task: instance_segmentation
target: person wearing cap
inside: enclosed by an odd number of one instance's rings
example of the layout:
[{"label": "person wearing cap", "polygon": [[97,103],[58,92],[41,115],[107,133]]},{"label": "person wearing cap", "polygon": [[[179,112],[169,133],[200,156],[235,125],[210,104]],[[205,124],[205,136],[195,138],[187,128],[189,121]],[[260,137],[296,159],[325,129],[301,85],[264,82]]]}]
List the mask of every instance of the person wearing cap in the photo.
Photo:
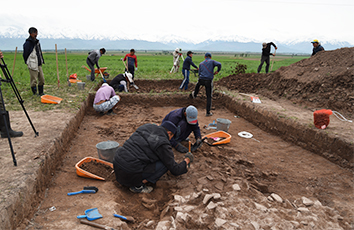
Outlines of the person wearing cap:
[{"label": "person wearing cap", "polygon": [[264,42],[262,45],[263,46],[262,50],[261,61],[260,65],[258,66],[257,73],[261,73],[260,72],[265,61],[266,63],[266,73],[270,72],[269,71],[270,61],[270,57],[268,56],[272,55],[275,56],[275,54],[271,53],[271,46],[274,46],[275,50],[277,50],[277,47],[273,42],[267,43]]},{"label": "person wearing cap", "polygon": [[[213,81],[214,75],[218,74],[220,72],[221,68],[221,63],[211,59],[211,55],[208,51],[205,55],[205,60],[199,64],[199,78],[194,91],[190,94],[190,98],[196,98],[199,92],[199,90],[201,86],[205,86],[207,99],[206,112],[206,116],[212,116],[211,109],[212,102],[211,97],[212,99]],[[217,69],[214,73],[214,67],[217,67]]]},{"label": "person wearing cap", "polygon": [[137,57],[135,54],[135,50],[131,48],[130,53],[126,54],[123,60],[124,61],[128,60],[127,61],[127,67],[129,68],[124,70],[127,71],[132,74],[132,78],[134,79],[135,70],[139,69],[138,68],[138,64]]},{"label": "person wearing cap", "polygon": [[38,95],[40,96],[44,95],[43,89],[44,87],[45,81],[43,72],[42,65],[45,64],[40,44],[39,40],[37,39],[38,31],[35,27],[30,27],[28,33],[29,31],[29,37],[28,37],[23,45],[23,58],[28,68],[30,75],[30,85],[33,95],[37,95],[37,80],[38,82]]},{"label": "person wearing cap", "polygon": [[190,72],[190,67],[191,65],[197,69],[198,71],[198,67],[193,63],[192,59],[193,53],[192,51],[188,51],[187,54],[187,56],[183,63],[182,73],[184,77],[184,78],[179,88],[181,90],[185,89],[186,91],[188,88]]},{"label": "person wearing cap", "polygon": [[179,69],[180,65],[180,59],[182,55],[182,49],[178,48],[177,48],[173,51],[172,56],[173,54],[173,59],[174,73],[177,73]]},{"label": "person wearing cap", "polygon": [[88,53],[88,58],[87,56],[86,62],[89,67],[91,71],[91,81],[94,81],[95,79],[95,70],[94,65],[96,65],[99,70],[100,68],[98,62],[101,56],[106,53],[106,52],[105,48],[101,48],[100,50],[93,50]]},{"label": "person wearing cap", "polygon": [[[172,111],[166,115],[162,122],[169,121],[173,123],[177,127],[177,131],[174,137],[170,141],[171,145],[179,152],[186,153],[190,150],[181,144],[181,142],[187,139],[192,132],[193,132],[197,143],[193,146],[200,146],[201,142],[201,134],[200,129],[197,118],[198,110],[192,105],[189,106],[177,109]],[[193,147],[193,151],[197,150]]]},{"label": "person wearing cap", "polygon": [[107,115],[115,115],[114,111],[112,110],[117,106],[119,101],[120,101],[120,96],[116,95],[114,89],[106,83],[103,83],[101,87],[97,90],[94,100],[93,104],[93,108],[102,115],[107,111]]},{"label": "person wearing cap", "polygon": [[124,90],[126,92],[128,92],[127,84],[128,80],[130,82],[132,82],[132,74],[127,72],[126,72],[122,74],[119,74],[115,77],[113,78],[109,84],[110,86],[114,88],[115,91],[122,92]]},{"label": "person wearing cap", "polygon": [[177,128],[171,121],[165,121],[159,126],[155,124],[144,124],[137,129],[122,146],[117,149],[114,156],[113,163],[116,180],[122,185],[128,187],[131,192],[138,193],[150,193],[154,187],[146,185],[149,183],[155,184],[167,171],[169,171],[176,176],[184,174],[188,172],[187,166],[195,159],[192,153],[187,153],[183,161],[179,163],[175,161],[173,152],[170,143],[170,139],[175,135]]},{"label": "person wearing cap", "polygon": [[325,50],[323,46],[321,46],[321,45],[317,39],[316,39],[311,42],[313,45],[313,51],[311,56],[312,56],[321,51],[324,51]]}]

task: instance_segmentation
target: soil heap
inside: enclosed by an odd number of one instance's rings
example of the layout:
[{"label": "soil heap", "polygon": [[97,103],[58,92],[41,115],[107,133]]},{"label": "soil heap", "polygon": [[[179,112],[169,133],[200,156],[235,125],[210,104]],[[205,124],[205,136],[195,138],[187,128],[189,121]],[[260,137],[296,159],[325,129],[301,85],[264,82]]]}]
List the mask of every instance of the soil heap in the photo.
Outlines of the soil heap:
[{"label": "soil heap", "polygon": [[331,51],[320,52],[310,58],[302,60],[289,66],[280,68],[274,72],[267,74],[259,74],[253,73],[247,74],[231,75],[222,79],[215,84],[226,87],[231,90],[238,90],[242,92],[260,94],[274,99],[283,97],[297,104],[314,107],[326,108],[338,111],[347,116],[353,116],[354,108],[354,53],[354,47],[349,48],[343,48]]}]

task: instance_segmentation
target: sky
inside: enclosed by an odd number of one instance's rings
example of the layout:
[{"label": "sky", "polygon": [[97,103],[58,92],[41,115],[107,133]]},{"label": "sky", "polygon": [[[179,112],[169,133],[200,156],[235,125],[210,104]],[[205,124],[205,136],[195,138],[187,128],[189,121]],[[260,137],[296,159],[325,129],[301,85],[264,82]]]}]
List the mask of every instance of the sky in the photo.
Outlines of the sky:
[{"label": "sky", "polygon": [[79,1],[75,0],[63,0],[59,1],[37,0],[33,2],[26,0],[7,0],[1,4],[0,21],[0,35],[28,37],[28,27],[35,26],[38,30],[38,38],[78,38],[90,39],[94,38],[125,39],[134,39],[152,41],[170,41],[176,40],[197,43],[209,40],[228,40],[244,42],[252,41],[257,42],[273,42],[292,43],[316,39],[322,42],[334,41],[347,42],[354,46],[354,0],[348,0],[243,0],[182,0],[178,1],[158,0],[94,0]]}]

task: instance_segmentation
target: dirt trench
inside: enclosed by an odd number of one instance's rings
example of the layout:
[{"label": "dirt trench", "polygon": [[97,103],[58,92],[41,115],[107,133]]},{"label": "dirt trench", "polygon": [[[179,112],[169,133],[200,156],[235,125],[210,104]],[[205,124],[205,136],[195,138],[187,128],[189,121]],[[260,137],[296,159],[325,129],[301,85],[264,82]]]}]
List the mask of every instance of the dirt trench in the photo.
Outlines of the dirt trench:
[{"label": "dirt trench", "polygon": [[[46,183],[39,189],[42,200],[39,206],[32,205],[33,216],[28,216],[17,229],[88,229],[92,227],[80,224],[76,217],[89,208],[97,207],[104,217],[94,222],[122,229],[160,229],[164,226],[193,229],[251,229],[259,226],[265,229],[284,226],[296,226],[300,229],[306,229],[314,226],[324,230],[327,225],[349,230],[353,225],[353,199],[350,195],[353,188],[352,172],[338,166],[351,167],[352,161],[344,154],[345,150],[326,149],[334,157],[328,157],[334,164],[324,158],[323,151],[306,151],[322,147],[321,144],[315,145],[316,139],[329,136],[316,130],[311,132],[292,119],[284,119],[275,112],[259,107],[248,100],[238,100],[222,91],[213,95],[214,117],[205,117],[205,95],[191,101],[186,93],[172,93],[165,95],[152,95],[148,86],[156,87],[156,82],[140,81],[140,87],[149,91],[132,94],[122,94],[116,116],[99,116],[91,107],[93,95],[89,96],[82,123],[72,124],[72,129],[79,128],[64,150],[57,153],[63,158],[50,183]],[[229,131],[232,136],[231,143],[214,147],[205,144],[195,154],[196,160],[187,174],[175,177],[168,173],[158,182],[151,194],[132,194],[128,189],[121,186],[112,178],[105,182],[77,177],[74,167],[78,161],[87,156],[97,157],[96,144],[102,141],[113,140],[121,144],[141,125],[147,123],[159,123],[170,110],[190,104],[195,105],[199,111],[199,121],[203,135],[212,132],[203,128],[217,118],[227,118],[232,122]],[[100,190],[95,194],[85,194],[68,197],[66,193],[80,190],[85,186],[97,186]],[[316,205],[309,207],[306,215],[297,210],[302,207],[302,196],[314,200]],[[136,223],[125,223],[112,216],[114,212],[135,217]],[[245,139],[237,136],[240,131],[248,131],[254,135],[254,139]],[[280,203],[269,200],[272,194],[279,194],[285,200]],[[166,81],[163,88],[169,90],[169,86],[176,88],[176,82]],[[175,151],[177,161],[182,160],[183,156]],[[211,199],[204,204],[204,200],[207,195],[212,195]],[[262,216],[269,221],[256,221]],[[209,208],[211,204],[216,204],[217,208]],[[236,183],[241,190],[234,190]],[[264,104],[272,102],[264,99]]]}]

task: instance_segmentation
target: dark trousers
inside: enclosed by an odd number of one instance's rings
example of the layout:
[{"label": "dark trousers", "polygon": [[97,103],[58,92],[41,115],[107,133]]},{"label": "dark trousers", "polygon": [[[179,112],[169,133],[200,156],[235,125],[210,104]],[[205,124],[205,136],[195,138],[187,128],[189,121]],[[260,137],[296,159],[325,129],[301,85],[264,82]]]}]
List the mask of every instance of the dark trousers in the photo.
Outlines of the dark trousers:
[{"label": "dark trousers", "polygon": [[184,78],[179,88],[180,89],[182,90],[183,89],[187,90],[188,89],[189,79],[190,74],[190,70],[184,69],[183,68],[182,73],[184,77]]},{"label": "dark trousers", "polygon": [[212,101],[212,92],[213,80],[199,79],[195,87],[194,93],[194,97],[197,97],[197,95],[201,86],[204,86],[206,90],[207,102],[206,109],[206,113],[209,114],[211,109]]},{"label": "dark trousers", "polygon": [[142,176],[143,181],[144,179],[150,182],[155,184],[168,170],[164,164],[163,165],[162,161],[157,161],[155,164],[155,172],[153,173],[143,173]]},{"label": "dark trousers", "polygon": [[134,66],[128,66],[128,70],[124,69],[127,71],[132,74],[132,77],[134,81],[134,74],[135,70]]},{"label": "dark trousers", "polygon": [[95,68],[93,63],[92,63],[87,57],[86,62],[89,67],[91,71],[91,81],[94,81],[95,79]]},{"label": "dark trousers", "polygon": [[261,58],[261,62],[258,68],[257,72],[260,73],[261,70],[264,62],[266,62],[266,73],[270,72],[269,71],[270,61],[270,57],[268,56],[262,56]]}]

